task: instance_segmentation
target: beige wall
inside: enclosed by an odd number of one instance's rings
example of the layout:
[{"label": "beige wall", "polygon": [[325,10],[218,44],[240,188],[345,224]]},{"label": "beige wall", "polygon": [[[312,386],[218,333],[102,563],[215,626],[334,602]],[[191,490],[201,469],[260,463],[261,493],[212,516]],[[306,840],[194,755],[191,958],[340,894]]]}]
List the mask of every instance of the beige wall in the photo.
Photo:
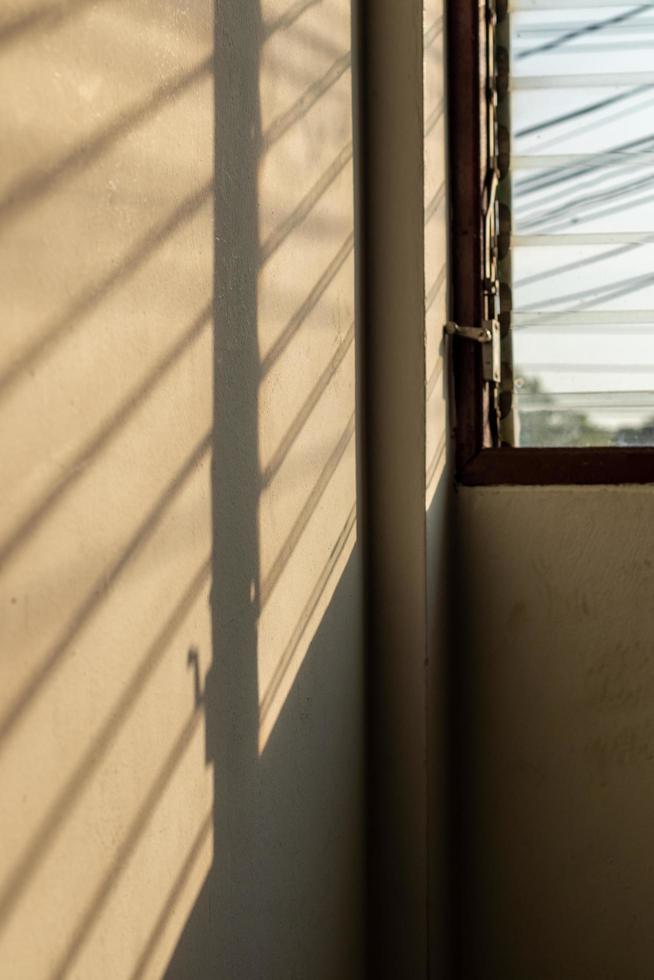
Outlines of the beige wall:
[{"label": "beige wall", "polygon": [[458,504],[458,538],[461,548],[459,658],[465,657],[465,729],[467,738],[466,857],[461,873],[468,886],[465,932],[472,967],[465,976],[522,980],[624,978],[647,980],[654,962],[652,840],[654,821],[654,660],[651,653],[654,630],[654,494],[650,488],[505,488],[460,490]]},{"label": "beige wall", "polygon": [[0,512],[0,841],[0,975],[9,978],[266,977],[361,976],[363,761],[361,560],[358,542],[356,351],[350,12],[349,0],[226,0],[215,7],[210,0],[5,0],[0,11],[0,96],[4,138],[0,174],[0,292],[3,309],[0,392],[3,503]]}]

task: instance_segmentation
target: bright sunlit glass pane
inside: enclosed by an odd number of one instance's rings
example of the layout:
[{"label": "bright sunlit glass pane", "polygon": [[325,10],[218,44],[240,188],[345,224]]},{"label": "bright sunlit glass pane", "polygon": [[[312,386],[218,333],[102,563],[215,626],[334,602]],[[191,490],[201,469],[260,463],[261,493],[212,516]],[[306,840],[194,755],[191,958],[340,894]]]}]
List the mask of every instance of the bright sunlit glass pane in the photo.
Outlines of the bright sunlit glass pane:
[{"label": "bright sunlit glass pane", "polygon": [[512,324],[517,445],[531,446],[654,445],[654,2],[619,6],[600,0],[583,5],[564,0],[513,0],[510,17],[511,70],[510,93],[512,234],[509,267],[513,296]]}]

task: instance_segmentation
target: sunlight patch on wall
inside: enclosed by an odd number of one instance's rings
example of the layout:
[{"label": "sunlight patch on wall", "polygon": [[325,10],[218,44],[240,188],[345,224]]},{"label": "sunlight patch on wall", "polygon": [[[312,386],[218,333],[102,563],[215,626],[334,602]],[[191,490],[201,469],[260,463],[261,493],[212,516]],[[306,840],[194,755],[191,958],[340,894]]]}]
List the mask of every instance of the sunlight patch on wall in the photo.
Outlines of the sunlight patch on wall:
[{"label": "sunlight patch on wall", "polygon": [[447,319],[447,188],[445,124],[444,33],[444,6],[442,0],[425,0],[423,8],[423,27],[424,159],[425,261],[426,440],[425,453],[426,510],[430,508],[446,466],[446,403],[448,382],[445,346],[443,342],[443,325]]},{"label": "sunlight patch on wall", "polygon": [[[259,392],[259,449],[261,476],[259,511],[260,564],[258,642],[259,752],[265,747],[356,542],[356,466],[353,160],[349,5],[339,0],[301,5],[303,14],[269,38],[263,50],[261,81],[263,152],[259,174],[260,268],[258,283],[259,342],[262,364]],[[264,21],[276,24],[286,5],[272,2],[264,4]]]},{"label": "sunlight patch on wall", "polygon": [[213,437],[213,3],[203,0],[184,14],[183,5],[134,0],[130,5],[72,0],[62,3],[6,3],[0,22],[0,103],[5,135],[0,191],[0,288],[3,298],[4,341],[0,355],[0,442],[3,448],[3,500],[0,518],[0,677],[0,778],[4,795],[0,815],[0,973],[34,979],[79,976],[99,978],[160,977],[212,860],[213,773],[206,756],[203,688],[211,662],[211,452]]}]

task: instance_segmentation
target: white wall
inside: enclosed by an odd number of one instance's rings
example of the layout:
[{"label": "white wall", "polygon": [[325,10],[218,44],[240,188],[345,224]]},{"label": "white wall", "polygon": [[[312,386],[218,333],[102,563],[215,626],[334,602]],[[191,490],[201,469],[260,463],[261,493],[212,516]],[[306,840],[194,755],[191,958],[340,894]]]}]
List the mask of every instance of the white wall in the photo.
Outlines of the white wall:
[{"label": "white wall", "polygon": [[460,763],[465,774],[464,857],[460,873],[467,900],[464,934],[467,938],[468,976],[522,980],[625,978],[640,980],[651,977],[654,960],[654,886],[652,832],[654,825],[654,493],[649,487],[544,488],[460,489],[458,496],[458,541],[460,549],[458,653],[466,683],[461,693],[466,754]]}]

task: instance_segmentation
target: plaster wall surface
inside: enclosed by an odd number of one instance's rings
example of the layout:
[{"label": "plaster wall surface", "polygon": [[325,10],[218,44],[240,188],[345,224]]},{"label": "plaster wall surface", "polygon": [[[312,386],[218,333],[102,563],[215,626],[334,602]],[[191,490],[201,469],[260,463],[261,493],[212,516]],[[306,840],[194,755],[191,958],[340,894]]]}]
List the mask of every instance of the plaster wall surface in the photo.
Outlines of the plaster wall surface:
[{"label": "plaster wall surface", "polygon": [[357,449],[359,421],[351,18],[350,0],[130,0],[4,0],[0,14],[0,114],[4,122],[0,178],[0,290],[3,324],[0,357],[0,438],[3,494],[0,517],[0,974],[8,980],[198,978],[359,977],[363,968],[363,616]]},{"label": "plaster wall surface", "polygon": [[549,980],[560,977],[644,980],[653,974],[654,936],[650,922],[654,896],[652,833],[654,818],[654,492],[649,487],[497,488],[460,490],[457,539],[460,545],[458,658],[464,658],[465,688],[461,693],[465,735],[465,795],[462,878],[465,897],[466,977]]}]

